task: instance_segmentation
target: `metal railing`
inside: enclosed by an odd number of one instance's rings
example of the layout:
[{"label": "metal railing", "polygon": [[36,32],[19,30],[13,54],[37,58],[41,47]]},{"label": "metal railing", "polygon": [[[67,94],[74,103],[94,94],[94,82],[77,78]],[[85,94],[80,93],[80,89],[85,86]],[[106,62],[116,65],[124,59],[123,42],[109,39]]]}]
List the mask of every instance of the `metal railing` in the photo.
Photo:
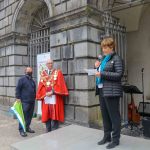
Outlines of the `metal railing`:
[{"label": "metal railing", "polygon": [[50,28],[44,28],[44,29],[34,32],[30,34],[30,38],[28,46],[28,50],[29,66],[31,66],[33,69],[33,77],[36,78],[37,72],[36,66],[37,62],[37,54],[45,53],[50,51]]},{"label": "metal railing", "polygon": [[[118,18],[113,17],[111,14],[111,12],[104,12],[103,17],[103,21],[104,35],[102,35],[102,39],[105,36],[111,36],[115,39],[116,47],[115,51],[117,52],[120,57],[121,55],[122,60],[124,61],[125,67],[125,71],[123,79],[123,82],[127,82],[127,73],[126,54],[127,45],[126,36],[126,29],[125,27],[120,25]],[[127,117],[128,111],[128,103],[127,96],[128,95],[124,94],[122,100],[121,98],[120,109],[121,114],[122,118],[123,123],[124,122],[128,120],[128,115]]]}]

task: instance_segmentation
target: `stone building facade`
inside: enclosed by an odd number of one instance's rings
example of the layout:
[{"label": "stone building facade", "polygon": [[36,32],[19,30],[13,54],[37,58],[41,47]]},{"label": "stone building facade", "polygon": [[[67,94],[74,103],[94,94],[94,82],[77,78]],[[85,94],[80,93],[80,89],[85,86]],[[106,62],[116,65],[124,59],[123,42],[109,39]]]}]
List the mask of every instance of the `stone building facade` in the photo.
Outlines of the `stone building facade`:
[{"label": "stone building facade", "polygon": [[[150,91],[149,68],[149,60],[150,52],[148,51],[149,47],[149,11],[150,10],[149,1],[134,1],[132,2],[124,0],[0,0],[0,109],[8,110],[9,108],[15,100],[15,87],[19,77],[24,74],[24,68],[27,66],[32,66],[34,70],[34,77],[36,81],[36,73],[37,69],[36,64],[36,56],[41,53],[50,52],[57,68],[61,68],[65,77],[69,91],[69,97],[65,99],[65,119],[70,122],[77,123],[88,126],[101,126],[101,117],[99,109],[99,102],[98,97],[95,97],[95,80],[93,76],[88,76],[84,71],[85,68],[93,68],[94,61],[99,53],[101,53],[99,43],[103,34],[109,33],[114,35],[119,42],[117,42],[117,48],[118,52],[128,65],[128,73],[127,77],[130,84],[137,85],[140,90],[142,90],[140,69],[145,67],[144,77],[145,81],[145,89],[144,93],[147,100],[150,99],[149,89]],[[121,112],[122,116],[127,115],[127,101],[121,101]],[[113,7],[112,13],[114,18],[107,16],[104,19],[104,11],[107,7],[109,9]],[[136,96],[136,105],[142,99],[141,95]],[[127,28],[122,27],[120,23],[126,27]],[[118,4],[124,4],[118,7]]]},{"label": "stone building facade", "polygon": [[[99,111],[98,98],[95,97],[95,79],[91,76],[87,76],[84,71],[85,68],[93,68],[94,62],[99,52],[100,54],[99,43],[102,31],[103,33],[100,9],[101,9],[101,1],[89,0],[0,0],[0,104],[2,109],[6,106],[11,106],[15,99],[15,87],[19,77],[24,74],[24,68],[29,65],[31,65],[36,73],[36,54],[50,51],[52,58],[55,62],[56,67],[61,68],[65,77],[69,91],[69,97],[65,99],[65,112],[66,120],[69,121],[89,126],[95,125],[99,125],[99,117],[100,119]],[[38,44],[34,41],[41,39],[38,43],[41,47],[36,45]],[[49,41],[42,44],[42,39]],[[45,43],[50,44],[45,47]],[[33,63],[33,59],[35,59]]]},{"label": "stone building facade", "polygon": [[[95,60],[98,54],[101,53],[99,43],[102,35],[107,32],[108,26],[104,27],[103,10],[109,5],[115,4],[115,0],[111,4],[112,0],[0,0],[0,109],[8,109],[15,100],[15,87],[19,77],[24,74],[24,68],[27,66],[32,66],[34,70],[34,76],[36,80],[36,56],[38,54],[50,51],[52,59],[54,60],[57,68],[61,68],[65,77],[69,91],[69,97],[65,99],[65,117],[66,121],[77,123],[88,126],[100,126],[101,120],[98,97],[95,97],[95,78],[92,76],[88,76],[84,71],[85,68],[93,68]],[[119,25],[117,17],[110,20],[109,28],[111,28],[113,23],[118,25],[114,27],[116,36],[120,41],[117,46],[120,47],[120,54],[124,59],[126,54],[121,52],[122,46],[126,38],[129,44],[127,54],[127,63],[129,67],[129,79],[131,82],[135,79],[132,75],[132,71],[135,67],[135,63],[131,61],[138,55],[132,51],[135,51],[134,46],[137,42],[133,38],[136,30],[139,34],[138,24],[141,24],[136,20],[140,20],[144,11],[149,8],[143,4],[138,7],[143,7],[143,9],[137,9],[137,7],[132,10],[127,10],[120,12],[114,12],[114,15],[121,19],[123,25],[127,26],[127,37],[125,37],[126,33],[125,29]],[[140,61],[137,66],[142,66]],[[145,60],[144,54],[141,60]],[[126,106],[121,110],[127,110]],[[142,41],[137,44],[141,45]],[[127,18],[131,18],[129,22]],[[145,78],[149,78],[147,74]],[[134,12],[137,12],[135,17]],[[123,49],[126,49],[125,44]],[[150,87],[147,84],[146,87]],[[117,1],[126,1],[121,0]],[[130,41],[134,40],[134,42]]]}]

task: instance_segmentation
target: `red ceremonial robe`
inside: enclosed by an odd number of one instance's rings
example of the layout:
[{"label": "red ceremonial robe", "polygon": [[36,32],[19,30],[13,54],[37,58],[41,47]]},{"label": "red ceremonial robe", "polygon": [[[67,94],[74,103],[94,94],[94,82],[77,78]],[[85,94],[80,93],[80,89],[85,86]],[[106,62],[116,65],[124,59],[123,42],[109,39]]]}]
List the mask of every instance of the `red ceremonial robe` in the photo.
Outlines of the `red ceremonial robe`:
[{"label": "red ceremonial robe", "polygon": [[[59,122],[64,122],[64,102],[62,97],[68,95],[68,92],[63,75],[61,71],[62,70],[58,70],[54,69],[51,74],[52,75],[48,75],[46,71],[43,71],[41,74],[41,78],[38,87],[36,96],[36,100],[41,100],[42,102],[42,122],[46,122],[50,119],[55,120],[61,121]],[[45,95],[46,97],[46,92],[48,92],[49,91],[53,89],[56,97],[56,104],[45,104],[44,99]]]}]

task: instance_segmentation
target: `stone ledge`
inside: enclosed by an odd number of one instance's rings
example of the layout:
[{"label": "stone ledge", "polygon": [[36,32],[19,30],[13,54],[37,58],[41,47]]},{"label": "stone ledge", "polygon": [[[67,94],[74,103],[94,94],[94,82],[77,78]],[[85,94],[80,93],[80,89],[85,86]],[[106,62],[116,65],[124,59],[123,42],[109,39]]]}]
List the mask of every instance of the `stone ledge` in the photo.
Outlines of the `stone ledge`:
[{"label": "stone ledge", "polygon": [[58,15],[53,17],[48,18],[45,22],[45,23],[50,25],[51,26],[55,26],[57,24],[62,24],[60,23],[65,21],[63,20],[68,20],[77,18],[85,16],[89,16],[91,15],[98,16],[102,15],[102,12],[88,5],[87,6],[83,6],[79,8],[69,11],[66,12],[61,14],[62,15]]},{"label": "stone ledge", "polygon": [[[103,131],[101,130],[94,129],[80,126],[76,125],[71,125],[67,126],[51,132],[47,134],[45,134],[20,142],[11,145],[11,150],[50,150],[48,149],[55,150],[104,150],[106,149],[106,145],[99,146],[97,143],[103,136]],[[120,145],[115,148],[115,150],[149,150],[150,144],[149,140],[140,138],[123,135],[121,135]]]},{"label": "stone ledge", "polygon": [[82,15],[83,17],[83,13],[85,16],[85,12],[86,8],[85,6],[82,7],[75,10],[70,11],[63,13],[63,14],[48,18],[45,22],[46,24],[55,25],[52,23],[57,21],[61,22],[59,21],[63,22],[64,20],[64,18],[69,17],[73,17],[74,18],[75,17],[76,19],[75,15],[80,15],[81,16]]},{"label": "stone ledge", "polygon": [[22,34],[12,32],[8,34],[3,35],[5,36],[0,36],[0,42],[1,40],[0,44],[0,48],[5,47],[11,45],[17,45],[18,44],[23,46],[27,46],[28,42],[28,37],[29,39],[28,35]]}]

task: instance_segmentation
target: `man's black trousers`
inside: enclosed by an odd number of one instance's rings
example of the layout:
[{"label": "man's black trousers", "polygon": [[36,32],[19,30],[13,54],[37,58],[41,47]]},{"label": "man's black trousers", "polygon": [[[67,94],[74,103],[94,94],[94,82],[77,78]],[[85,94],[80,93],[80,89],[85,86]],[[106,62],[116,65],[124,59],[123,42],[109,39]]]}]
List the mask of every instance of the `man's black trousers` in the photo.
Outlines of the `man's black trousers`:
[{"label": "man's black trousers", "polygon": [[47,132],[49,132],[53,130],[55,130],[59,128],[59,121],[55,120],[53,120],[49,119],[46,123],[46,128]]}]

